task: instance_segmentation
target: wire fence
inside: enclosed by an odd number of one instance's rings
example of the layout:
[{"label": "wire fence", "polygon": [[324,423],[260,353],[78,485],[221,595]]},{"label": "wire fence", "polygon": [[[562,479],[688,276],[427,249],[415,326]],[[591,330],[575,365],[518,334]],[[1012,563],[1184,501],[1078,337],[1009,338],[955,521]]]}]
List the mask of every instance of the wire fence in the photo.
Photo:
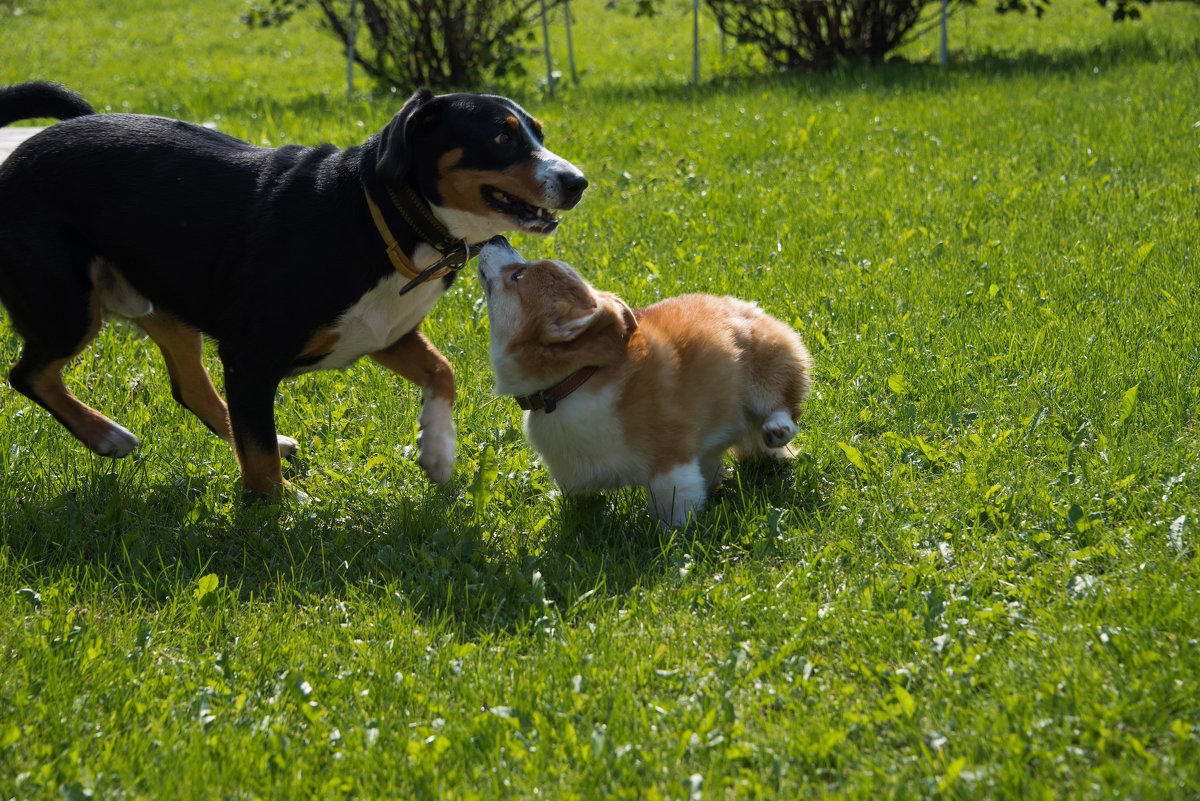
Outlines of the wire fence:
[{"label": "wire fence", "polygon": [[[551,40],[550,13],[553,9],[545,0],[540,0],[540,17],[545,68],[545,86],[552,95],[560,74],[554,68]],[[354,67],[356,55],[356,38],[358,25],[357,0],[349,0],[349,28],[346,51],[346,64],[347,98],[354,95]],[[700,22],[701,10],[701,0],[692,0],[691,8],[692,36],[691,54],[692,58],[691,85],[699,85],[701,72]],[[561,0],[554,8],[562,6],[569,75],[573,83],[578,81],[575,57],[570,0]],[[941,0],[939,13],[930,27],[940,27],[939,64],[944,67],[948,59],[948,24],[953,0]],[[721,32],[721,51],[725,51],[725,33]]]}]

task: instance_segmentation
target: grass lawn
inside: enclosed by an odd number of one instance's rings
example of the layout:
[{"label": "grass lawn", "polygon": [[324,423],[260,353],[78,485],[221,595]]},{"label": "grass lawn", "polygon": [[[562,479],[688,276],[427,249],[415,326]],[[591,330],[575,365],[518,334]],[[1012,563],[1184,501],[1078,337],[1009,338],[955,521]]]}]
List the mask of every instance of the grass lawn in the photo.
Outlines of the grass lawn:
[{"label": "grass lawn", "polygon": [[[906,49],[907,62],[824,75],[758,76],[752,57],[703,26],[702,86],[692,88],[688,8],[674,5],[649,23],[595,0],[576,2],[577,80],[546,94],[535,76],[500,86],[546,122],[550,147],[583,167],[593,186],[552,240],[515,239],[526,255],[560,257],[636,306],[694,289],[751,298],[798,329],[814,351],[818,386],[802,420],[798,461],[781,469],[738,467],[693,529],[659,530],[634,490],[567,503],[522,441],[516,404],[492,396],[481,291],[464,276],[423,327],[457,369],[460,463],[450,487],[430,487],[415,464],[416,390],[368,363],[285,383],[276,406],[279,431],[298,437],[303,452],[284,472],[312,498],[280,508],[245,503],[231,451],[172,401],[161,357],[128,326],[111,324],[68,371],[78,394],[141,436],[143,448],[121,462],[92,457],[46,414],[6,387],[0,390],[0,798],[581,798],[1200,798],[1200,434],[1200,6],[1149,6],[1141,23],[1114,26],[1093,3],[1056,2],[1042,22],[975,9],[951,24],[952,63],[936,67],[934,33]],[[347,102],[341,57],[303,17],[279,32],[240,26],[241,1],[0,0],[0,84],[46,77],[77,88],[97,106],[210,121],[255,143],[357,143],[381,127],[409,93],[360,84]],[[13,362],[20,344],[0,314],[0,365]]]}]

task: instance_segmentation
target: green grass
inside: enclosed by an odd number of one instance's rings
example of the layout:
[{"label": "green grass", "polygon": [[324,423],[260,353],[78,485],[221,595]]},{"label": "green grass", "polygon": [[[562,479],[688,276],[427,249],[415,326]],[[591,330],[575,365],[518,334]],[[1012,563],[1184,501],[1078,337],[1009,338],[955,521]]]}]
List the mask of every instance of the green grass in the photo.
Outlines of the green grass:
[{"label": "green grass", "polygon": [[[461,463],[449,488],[429,487],[414,462],[416,391],[370,364],[284,384],[277,421],[304,449],[287,473],[313,500],[281,509],[245,504],[230,450],[172,402],[161,358],[126,326],[110,326],[68,372],[80,395],[139,434],[144,447],[120,463],[92,457],[43,412],[6,388],[0,400],[0,798],[100,798],[1195,798],[1200,796],[1200,491],[1199,160],[1200,8],[1152,6],[1140,24],[1115,27],[1093,6],[1052,6],[1048,20],[995,20],[981,8],[954,22],[950,67],[930,64],[931,38],[906,50],[910,63],[795,77],[754,75],[751,54],[721,50],[708,23],[703,86],[693,89],[682,6],[647,24],[597,2],[576,3],[579,80],[546,97],[534,78],[500,86],[546,122],[552,148],[583,166],[593,186],[553,240],[519,239],[527,254],[562,257],[635,305],[698,288],[753,299],[800,330],[814,352],[819,382],[796,441],[803,456],[784,470],[738,468],[693,530],[659,531],[635,491],[564,503],[521,439],[516,408],[492,397],[480,290],[465,279],[437,306],[424,327],[458,372]],[[254,142],[356,143],[383,125],[406,95],[364,85],[346,102],[340,58],[303,19],[281,32],[241,29],[239,4],[130,1],[63,3],[0,4],[0,83],[51,77],[78,89],[99,106],[209,120]],[[0,363],[11,363],[20,344],[0,316]]]}]

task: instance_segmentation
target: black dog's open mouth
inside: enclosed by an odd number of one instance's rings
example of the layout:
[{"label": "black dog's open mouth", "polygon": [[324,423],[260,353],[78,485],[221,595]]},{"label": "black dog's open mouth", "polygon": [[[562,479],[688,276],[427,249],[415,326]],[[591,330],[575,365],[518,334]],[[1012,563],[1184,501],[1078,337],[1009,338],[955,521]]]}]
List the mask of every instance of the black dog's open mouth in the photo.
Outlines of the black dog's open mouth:
[{"label": "black dog's open mouth", "polygon": [[484,186],[483,191],[483,198],[488,205],[499,212],[516,219],[522,230],[532,233],[544,234],[553,231],[558,225],[556,211],[535,206],[517,197],[491,186]]}]

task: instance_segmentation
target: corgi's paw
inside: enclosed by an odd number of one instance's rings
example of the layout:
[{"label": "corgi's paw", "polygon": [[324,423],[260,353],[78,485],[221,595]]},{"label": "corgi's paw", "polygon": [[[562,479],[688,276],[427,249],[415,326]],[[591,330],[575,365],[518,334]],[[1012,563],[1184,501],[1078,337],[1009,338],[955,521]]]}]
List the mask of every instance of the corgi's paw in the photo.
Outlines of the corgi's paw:
[{"label": "corgi's paw", "polygon": [[652,477],[648,489],[649,510],[661,523],[676,527],[685,527],[691,524],[703,509],[707,498],[706,482],[698,463],[689,463],[677,466],[666,472]]},{"label": "corgi's paw", "polygon": [[298,451],[299,445],[298,441],[291,437],[281,435],[277,435],[277,443],[279,454],[282,459],[292,459]]}]

